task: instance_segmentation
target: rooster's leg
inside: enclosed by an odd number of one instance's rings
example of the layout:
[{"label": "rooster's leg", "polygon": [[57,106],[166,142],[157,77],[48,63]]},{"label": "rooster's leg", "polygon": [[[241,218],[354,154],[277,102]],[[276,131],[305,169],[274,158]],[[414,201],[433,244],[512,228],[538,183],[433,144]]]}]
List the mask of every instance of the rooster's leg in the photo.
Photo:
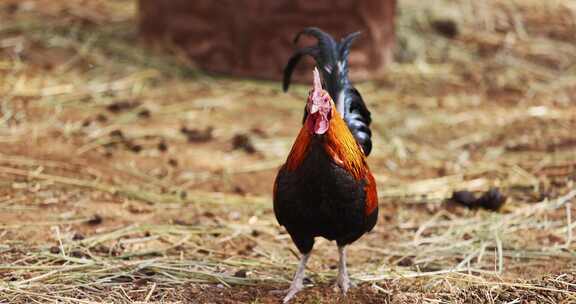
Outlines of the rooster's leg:
[{"label": "rooster's leg", "polygon": [[288,303],[298,292],[302,290],[304,286],[303,283],[305,268],[307,262],[310,256],[310,251],[309,253],[304,254],[301,259],[297,270],[294,276],[293,280],[289,289],[288,290],[286,295],[283,300],[283,303]]},{"label": "rooster's leg", "polygon": [[339,258],[339,269],[337,279],[337,284],[341,290],[343,294],[346,294],[350,286],[350,280],[348,274],[346,263],[346,259],[345,246],[338,246]]}]

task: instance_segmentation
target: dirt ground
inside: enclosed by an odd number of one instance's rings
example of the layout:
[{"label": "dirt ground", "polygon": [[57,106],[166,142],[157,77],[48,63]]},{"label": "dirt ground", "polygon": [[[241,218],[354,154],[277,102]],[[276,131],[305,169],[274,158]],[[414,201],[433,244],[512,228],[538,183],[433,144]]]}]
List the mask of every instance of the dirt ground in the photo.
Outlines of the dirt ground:
[{"label": "dirt ground", "polygon": [[[137,38],[135,2],[126,0],[62,1],[34,0],[3,0],[0,7],[0,303],[123,303],[144,302],[183,303],[279,303],[280,297],[271,291],[286,288],[298,262],[296,250],[273,216],[271,198],[272,182],[299,129],[307,85],[296,86],[284,94],[277,82],[217,77],[200,73],[176,51],[163,52],[149,49]],[[356,287],[345,297],[333,289],[337,258],[335,244],[318,239],[308,269],[308,288],[296,297],[296,303],[576,303],[576,261],[573,223],[576,171],[576,22],[576,6],[570,1],[433,1],[429,4],[408,0],[399,2],[397,62],[374,81],[357,84],[373,114],[374,149],[368,161],[377,179],[381,209],[377,227],[349,248],[349,268]],[[465,207],[451,200],[454,191],[465,190],[479,194],[495,187],[508,199],[499,211]]]}]

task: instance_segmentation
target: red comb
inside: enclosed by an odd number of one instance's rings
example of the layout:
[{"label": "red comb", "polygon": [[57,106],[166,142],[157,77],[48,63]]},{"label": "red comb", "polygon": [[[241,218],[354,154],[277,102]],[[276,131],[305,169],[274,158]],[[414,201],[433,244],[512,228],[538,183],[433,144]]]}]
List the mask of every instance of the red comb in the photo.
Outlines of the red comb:
[{"label": "red comb", "polygon": [[314,91],[316,91],[320,92],[322,89],[322,87],[320,75],[318,70],[316,66],[313,72],[314,78],[313,84],[314,82]]}]

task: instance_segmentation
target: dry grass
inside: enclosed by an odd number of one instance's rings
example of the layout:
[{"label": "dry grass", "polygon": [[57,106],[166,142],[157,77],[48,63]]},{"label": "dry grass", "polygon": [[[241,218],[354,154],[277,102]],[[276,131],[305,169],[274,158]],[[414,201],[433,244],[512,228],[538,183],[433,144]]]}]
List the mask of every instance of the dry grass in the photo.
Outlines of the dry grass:
[{"label": "dry grass", "polygon": [[[5,1],[0,4],[0,238],[0,303],[62,302],[75,303],[152,301],[206,303],[274,303],[279,300],[268,292],[288,283],[297,261],[289,236],[277,225],[271,210],[271,181],[298,131],[305,86],[283,95],[277,83],[210,77],[192,69],[177,57],[148,52],[136,39],[133,1],[32,1]],[[379,184],[381,216],[376,229],[350,248],[350,264],[353,280],[361,286],[340,302],[393,303],[575,303],[576,284],[573,206],[576,174],[576,119],[575,88],[576,48],[574,41],[576,7],[569,1],[465,1],[400,1],[398,62],[376,81],[359,85],[374,115],[375,147],[370,162]],[[337,256],[332,244],[318,239],[309,274],[314,285],[296,300],[308,303],[331,303],[337,295],[330,287]],[[497,185],[509,198],[501,212],[463,209],[445,201],[456,190],[483,191]],[[460,34],[448,39],[430,26],[439,20],[454,22]],[[233,138],[239,134],[247,135],[257,151],[234,149]]]}]

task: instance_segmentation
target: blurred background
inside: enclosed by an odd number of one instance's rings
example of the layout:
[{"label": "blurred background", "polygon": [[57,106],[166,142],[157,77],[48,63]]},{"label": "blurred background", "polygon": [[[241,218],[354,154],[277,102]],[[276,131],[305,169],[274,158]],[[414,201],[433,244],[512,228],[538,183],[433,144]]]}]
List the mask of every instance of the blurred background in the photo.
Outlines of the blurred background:
[{"label": "blurred background", "polygon": [[[326,240],[317,240],[317,252],[309,264],[308,281],[315,286],[300,294],[295,303],[407,303],[572,302],[576,297],[573,206],[576,172],[576,1],[503,0],[295,1],[5,0],[0,2],[0,303],[57,302],[61,303],[153,301],[207,303],[277,303],[279,298],[268,291],[286,287],[298,261],[291,240],[274,218],[271,197],[273,179],[300,128],[302,111],[311,78],[311,61],[301,66],[296,79],[302,84],[282,93],[280,82],[283,67],[294,49],[293,36],[305,26],[318,26],[338,38],[357,30],[364,32],[351,49],[351,76],[372,112],[374,145],[369,162],[378,184],[381,211],[378,226],[349,250],[350,273],[357,287],[344,299],[330,287],[336,273],[337,253]],[[453,199],[454,191],[469,191],[477,196],[495,187],[506,198],[502,206],[470,206]]]}]

